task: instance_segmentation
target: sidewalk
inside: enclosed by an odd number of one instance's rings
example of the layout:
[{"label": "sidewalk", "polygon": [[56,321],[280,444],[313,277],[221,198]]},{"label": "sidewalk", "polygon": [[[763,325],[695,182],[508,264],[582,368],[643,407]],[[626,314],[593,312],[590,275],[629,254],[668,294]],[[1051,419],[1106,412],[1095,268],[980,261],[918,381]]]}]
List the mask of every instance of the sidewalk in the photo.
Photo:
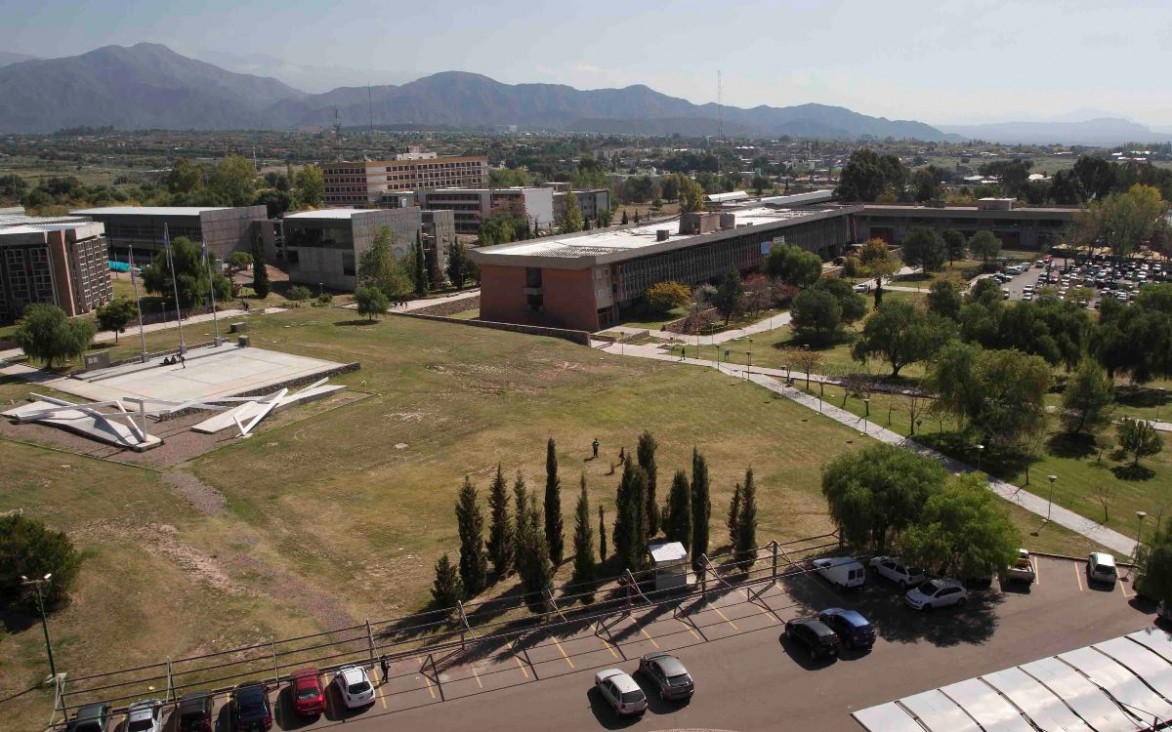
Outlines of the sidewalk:
[{"label": "sidewalk", "polygon": [[[466,290],[440,297],[432,298],[421,298],[409,300],[398,306],[392,305],[387,312],[410,312],[432,307],[443,304],[478,297],[480,293],[479,288]],[[357,303],[350,303],[342,307],[350,309],[357,309]]]},{"label": "sidewalk", "polygon": [[[734,378],[747,379],[757,384],[874,439],[912,451],[937,461],[950,472],[955,474],[976,472],[973,467],[922,445],[914,440],[894,432],[795,388],[786,386],[774,376],[778,373],[775,369],[754,369],[747,375],[745,366],[734,364],[715,364],[711,361],[688,358],[682,360],[675,356],[658,352],[659,345],[645,346],[625,346],[624,355],[714,368]],[[1046,500],[1017,486],[988,476],[988,487],[999,496],[1043,518],[1049,513],[1052,522],[1078,533],[1115,552],[1125,559],[1135,552],[1135,540],[1058,505],[1049,506]],[[617,344],[602,349],[612,353],[619,353]]]},{"label": "sidewalk", "polygon": [[788,311],[763,319],[738,329],[724,331],[710,335],[686,335],[666,331],[624,326],[614,326],[601,333],[620,333],[631,335],[645,333],[653,338],[666,342],[682,343],[688,345],[713,345],[777,329],[788,325],[792,318],[791,313]]}]

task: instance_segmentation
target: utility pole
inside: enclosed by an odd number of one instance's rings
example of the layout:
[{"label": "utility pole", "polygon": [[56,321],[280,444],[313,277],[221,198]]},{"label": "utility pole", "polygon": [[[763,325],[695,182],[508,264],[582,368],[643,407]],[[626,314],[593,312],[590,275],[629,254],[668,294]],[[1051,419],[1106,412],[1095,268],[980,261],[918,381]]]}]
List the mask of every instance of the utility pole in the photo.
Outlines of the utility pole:
[{"label": "utility pole", "polygon": [[49,665],[52,678],[56,681],[57,675],[47,625],[47,618],[44,607],[43,598],[41,591],[41,584],[51,581],[51,572],[38,579],[30,579],[25,576],[21,575],[22,585],[31,585],[35,587],[39,611],[41,615],[43,631],[46,646]]}]

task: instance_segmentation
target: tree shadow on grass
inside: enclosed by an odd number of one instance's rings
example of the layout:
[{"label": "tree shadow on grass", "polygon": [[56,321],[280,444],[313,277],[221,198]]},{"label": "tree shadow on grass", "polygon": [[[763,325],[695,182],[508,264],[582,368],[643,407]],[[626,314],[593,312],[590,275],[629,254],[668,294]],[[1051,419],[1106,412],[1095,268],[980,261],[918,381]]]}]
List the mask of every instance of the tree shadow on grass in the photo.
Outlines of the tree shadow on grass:
[{"label": "tree shadow on grass", "polygon": [[368,326],[372,326],[378,323],[378,320],[359,319],[355,320],[340,321],[333,324],[336,326],[349,327]]},{"label": "tree shadow on grass", "polygon": [[1098,449],[1093,436],[1080,433],[1079,434],[1059,433],[1052,436],[1047,442],[1047,450],[1053,457],[1076,459],[1086,458],[1097,453]]},{"label": "tree shadow on grass", "polygon": [[1159,389],[1135,385],[1115,387],[1115,402],[1121,406],[1137,408],[1152,408],[1161,404],[1161,400],[1166,397],[1166,393]]},{"label": "tree shadow on grass", "polygon": [[1133,481],[1147,481],[1154,478],[1156,474],[1154,470],[1143,465],[1132,464],[1121,466],[1116,466],[1111,468],[1111,472],[1120,480]]}]

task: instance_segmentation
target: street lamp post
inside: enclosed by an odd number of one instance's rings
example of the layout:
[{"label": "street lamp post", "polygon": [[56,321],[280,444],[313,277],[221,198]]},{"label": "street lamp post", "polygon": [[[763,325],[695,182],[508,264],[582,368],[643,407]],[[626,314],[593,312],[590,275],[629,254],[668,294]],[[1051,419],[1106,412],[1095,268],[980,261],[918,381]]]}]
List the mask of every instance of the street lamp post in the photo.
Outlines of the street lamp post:
[{"label": "street lamp post", "polygon": [[983,452],[986,447],[982,444],[976,444],[977,456],[977,471],[980,472],[981,470],[981,461]]},{"label": "street lamp post", "polygon": [[1138,562],[1142,536],[1142,530],[1143,522],[1147,515],[1145,511],[1139,510],[1135,512],[1138,520],[1135,556],[1136,561]]},{"label": "street lamp post", "polygon": [[1159,390],[1160,397],[1158,403],[1157,402],[1155,421],[1159,423],[1160,414],[1160,410],[1165,400],[1166,396],[1166,389],[1162,387]]},{"label": "street lamp post", "polygon": [[1046,522],[1049,523],[1051,519],[1052,503],[1054,488],[1057,478],[1055,474],[1050,474],[1048,477],[1050,484],[1050,490],[1048,500],[1048,507],[1046,519]]},{"label": "street lamp post", "polygon": [[752,352],[752,344],[753,342],[751,338],[748,338],[747,372],[746,377],[747,379],[751,378]]},{"label": "street lamp post", "polygon": [[25,576],[21,576],[22,584],[35,586],[38,608],[41,614],[43,632],[46,646],[49,665],[52,678],[56,679],[56,673],[55,666],[50,639],[47,626],[47,618],[43,602],[43,597],[41,591],[41,584],[51,581],[51,572],[38,579],[30,579]]},{"label": "street lamp post", "polygon": [[865,407],[864,424],[863,431],[865,435],[868,430],[869,409],[870,403],[870,397],[863,399]]}]

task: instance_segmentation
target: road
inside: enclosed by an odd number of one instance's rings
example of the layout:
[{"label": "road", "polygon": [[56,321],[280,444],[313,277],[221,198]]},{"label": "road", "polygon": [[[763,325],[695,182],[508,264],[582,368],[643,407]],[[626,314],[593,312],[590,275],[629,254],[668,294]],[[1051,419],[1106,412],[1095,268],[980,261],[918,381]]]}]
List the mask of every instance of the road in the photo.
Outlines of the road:
[{"label": "road", "polygon": [[[747,625],[735,633],[717,620],[702,632],[719,638],[701,643],[684,631],[658,637],[664,649],[674,648],[696,679],[697,693],[689,705],[677,706],[654,701],[644,718],[618,720],[590,689],[594,671],[611,664],[633,672],[637,654],[651,651],[657,629],[645,637],[632,633],[633,647],[622,651],[630,660],[613,660],[601,647],[590,656],[575,655],[568,639],[538,667],[540,682],[516,672],[515,680],[502,688],[481,676],[467,676],[460,685],[448,683],[448,701],[441,700],[429,682],[412,689],[408,678],[381,687],[379,701],[365,711],[342,716],[331,713],[306,728],[319,729],[344,723],[351,732],[398,730],[456,731],[477,728],[520,731],[626,729],[770,730],[779,728],[858,732],[851,711],[1115,637],[1149,626],[1153,616],[1136,608],[1126,582],[1109,589],[1087,588],[1080,563],[1039,557],[1039,581],[1030,592],[993,590],[975,595],[967,607],[919,614],[904,608],[899,591],[873,578],[864,592],[842,597],[813,576],[803,576],[796,585],[786,587],[786,598],[797,603],[777,612],[782,620],[832,604],[860,609],[878,624],[880,639],[871,653],[846,657],[835,662],[812,664],[781,639],[781,621],[766,613],[742,619],[729,607],[727,623]],[[296,722],[278,727],[297,729]]]}]

